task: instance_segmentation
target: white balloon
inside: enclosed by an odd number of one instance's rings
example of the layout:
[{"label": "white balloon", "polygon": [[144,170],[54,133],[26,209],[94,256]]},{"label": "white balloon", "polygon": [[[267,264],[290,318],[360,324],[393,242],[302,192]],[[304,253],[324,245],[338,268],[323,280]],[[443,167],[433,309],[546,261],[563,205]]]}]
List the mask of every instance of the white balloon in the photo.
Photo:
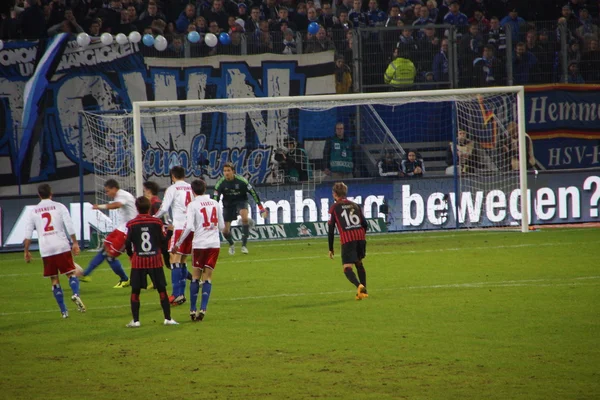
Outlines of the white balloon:
[{"label": "white balloon", "polygon": [[91,40],[90,36],[86,33],[84,32],[82,32],[78,34],[77,39],[77,43],[83,48],[87,47],[89,44]]},{"label": "white balloon", "polygon": [[122,33],[118,33],[115,38],[116,42],[120,45],[123,45],[127,43],[128,41],[128,39],[126,35]]},{"label": "white balloon", "polygon": [[214,47],[216,46],[218,42],[218,38],[213,34],[212,33],[208,33],[205,35],[204,42],[210,47]]},{"label": "white balloon", "polygon": [[1,39],[0,41],[0,49],[1,51],[4,47],[4,43]]},{"label": "white balloon", "polygon": [[132,31],[129,35],[129,41],[132,43],[136,43],[140,42],[141,38],[141,34],[140,33],[136,31]]},{"label": "white balloon", "polygon": [[163,36],[162,35],[158,35],[155,39],[154,46],[158,51],[163,51],[167,48],[168,44],[168,43],[167,39]]},{"label": "white balloon", "polygon": [[111,45],[113,42],[113,37],[110,33],[106,32],[101,35],[100,39],[103,45]]}]

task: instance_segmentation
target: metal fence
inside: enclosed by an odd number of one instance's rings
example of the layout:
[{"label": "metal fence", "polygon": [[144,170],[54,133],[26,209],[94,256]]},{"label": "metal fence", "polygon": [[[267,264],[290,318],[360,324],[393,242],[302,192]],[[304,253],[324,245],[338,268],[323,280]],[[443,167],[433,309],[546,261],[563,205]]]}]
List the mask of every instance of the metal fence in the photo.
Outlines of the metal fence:
[{"label": "metal fence", "polygon": [[[516,29],[504,29],[497,26],[472,26],[459,28],[449,25],[434,25],[418,26],[397,24],[386,27],[323,30],[314,36],[304,31],[285,36],[285,32],[263,30],[250,33],[234,33],[230,36],[233,43],[210,48],[202,41],[194,45],[183,35],[168,38],[170,45],[166,51],[160,52],[153,48],[141,45],[144,56],[153,57],[205,57],[215,55],[280,54],[300,54],[334,50],[339,58],[343,58],[345,66],[351,73],[353,84],[349,91],[358,92],[374,92],[378,91],[477,87],[488,86],[555,83],[600,83],[600,49],[597,32],[585,30],[585,26],[574,28],[560,21],[529,22]],[[409,84],[386,83],[385,74],[397,56],[410,61],[414,69],[414,77]]]}]

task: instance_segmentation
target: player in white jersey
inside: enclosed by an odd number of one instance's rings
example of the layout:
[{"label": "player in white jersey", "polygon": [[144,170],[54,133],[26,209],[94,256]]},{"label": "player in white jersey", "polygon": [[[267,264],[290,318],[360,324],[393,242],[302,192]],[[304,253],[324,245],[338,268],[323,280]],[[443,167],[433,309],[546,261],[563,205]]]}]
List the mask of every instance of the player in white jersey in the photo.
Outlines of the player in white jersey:
[{"label": "player in white jersey", "polygon": [[[219,232],[225,228],[222,205],[205,194],[207,184],[202,180],[194,180],[191,185],[193,191],[196,197],[187,207],[187,217],[185,229],[175,245],[173,251],[177,251],[180,245],[194,232],[193,245],[193,265],[192,282],[190,286],[190,314],[192,321],[202,321],[205,315],[212,287],[212,275],[217,263],[220,250],[220,239]],[[202,296],[200,310],[195,310],[200,287],[200,280],[202,284]]]},{"label": "player in white jersey", "polygon": [[108,197],[114,200],[107,204],[93,205],[93,209],[98,210],[118,210],[117,217],[117,227],[106,238],[104,242],[104,249],[100,252],[92,259],[80,280],[88,283],[91,279],[88,275],[105,260],[106,260],[113,271],[119,276],[120,280],[113,288],[122,288],[130,286],[129,279],[122,266],[118,258],[125,250],[125,243],[127,235],[126,223],[137,216],[137,210],[135,207],[135,197],[127,191],[120,189],[117,181],[111,178],[105,182],[104,187],[105,192]]},{"label": "player in white jersey", "polygon": [[159,218],[167,213],[171,209],[173,224],[173,234],[169,243],[171,277],[172,279],[172,294],[170,297],[171,304],[176,305],[182,304],[186,301],[185,294],[187,271],[186,259],[192,252],[192,237],[190,237],[180,245],[177,252],[173,252],[173,247],[180,237],[183,231],[186,221],[186,213],[188,204],[192,201],[193,196],[190,184],[184,181],[185,175],[184,167],[176,166],[170,169],[171,179],[173,183],[165,192],[161,206],[159,210],[154,216]]},{"label": "player in white jersey", "polygon": [[[44,269],[44,276],[51,279],[53,294],[59,306],[63,318],[67,318],[68,314],[59,280],[59,273],[67,275],[73,294],[70,299],[77,305],[79,311],[85,312],[85,307],[79,296],[79,281],[75,275],[76,270],[71,253],[78,255],[80,251],[72,221],[67,209],[63,204],[53,201],[51,187],[47,184],[42,184],[37,187],[41,202],[30,211],[27,221],[24,246],[24,257],[27,264],[33,259],[29,250],[34,229],[38,234],[39,251],[43,261]],[[68,242],[70,237],[72,245]]]}]

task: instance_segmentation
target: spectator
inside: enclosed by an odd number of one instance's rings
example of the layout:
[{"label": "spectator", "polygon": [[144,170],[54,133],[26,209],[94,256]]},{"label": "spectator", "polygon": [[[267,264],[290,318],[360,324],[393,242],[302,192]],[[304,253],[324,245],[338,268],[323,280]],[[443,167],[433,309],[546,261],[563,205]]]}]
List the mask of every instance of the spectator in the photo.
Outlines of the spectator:
[{"label": "spectator", "polygon": [[146,28],[151,26],[154,21],[159,19],[165,21],[167,20],[164,14],[158,11],[158,8],[156,3],[151,0],[148,4],[147,9],[139,17],[139,21],[137,25],[138,29],[142,30]]},{"label": "spectator", "polygon": [[296,42],[294,38],[294,33],[291,29],[287,28],[284,33],[283,42],[284,48],[282,52],[284,54],[297,54],[297,46]]},{"label": "spectator", "polygon": [[448,46],[448,39],[443,39],[441,42],[440,52],[435,55],[433,62],[433,67],[434,81],[439,82],[447,83],[450,81],[449,72]]},{"label": "spectator", "polygon": [[573,13],[570,6],[568,5],[564,5],[561,10],[561,17],[565,19],[568,28],[571,33],[575,33],[576,30],[580,24],[580,23],[577,18]]},{"label": "spectator", "polygon": [[599,42],[596,38],[589,41],[587,52],[586,50],[582,55],[581,60],[581,72],[584,80],[588,83],[600,83],[600,49]]},{"label": "spectator", "polygon": [[354,152],[354,148],[352,140],[344,135],[344,123],[338,122],[336,125],[336,130],[335,135],[327,140],[324,150],[323,158],[326,168],[323,172],[333,180],[341,180],[353,178],[353,172],[355,168],[354,161],[355,157]]},{"label": "spectator", "polygon": [[326,51],[335,50],[335,46],[333,42],[327,35],[324,27],[320,26],[317,34],[309,39],[307,45],[306,53],[316,53]]},{"label": "spectator", "polygon": [[[432,24],[434,24],[434,21],[430,18],[429,13],[429,9],[426,7],[421,7],[420,10],[418,18],[411,24],[414,26],[422,26]],[[422,38],[423,35],[420,35],[419,38]]]},{"label": "spectator", "polygon": [[531,83],[531,74],[536,67],[537,61],[534,55],[526,50],[526,45],[522,42],[518,42],[515,49],[515,54],[513,58],[513,85],[526,85]]},{"label": "spectator", "polygon": [[237,17],[238,17],[244,20],[248,17],[247,13],[248,5],[244,3],[240,3],[238,4],[238,8]]},{"label": "spectator", "polygon": [[364,27],[367,25],[367,19],[366,15],[362,10],[362,4],[361,0],[354,0],[353,5],[353,9],[349,12],[348,17],[352,23],[355,28]]},{"label": "spectator", "polygon": [[262,20],[266,20],[269,24],[274,21],[278,19],[278,10],[276,6],[276,0],[264,0],[260,5],[260,14]]},{"label": "spectator", "polygon": [[400,53],[405,55],[408,58],[413,59],[418,49],[417,43],[413,36],[413,30],[406,26],[402,31],[396,46],[399,50],[400,48]]},{"label": "spectator", "polygon": [[134,24],[131,23],[129,19],[130,18],[130,14],[126,9],[122,9],[124,10],[121,10],[121,19],[114,32],[114,34],[122,33],[126,35],[130,35],[128,34],[135,30],[136,32],[137,28]]},{"label": "spectator", "polygon": [[507,16],[506,16],[500,21],[500,25],[506,29],[504,30],[510,31],[512,40],[513,43],[521,41],[521,32],[525,30],[526,25],[526,21],[518,15],[518,9],[514,8],[510,10]]},{"label": "spectator", "polygon": [[308,27],[307,7],[305,3],[301,2],[297,3],[296,12],[292,19],[294,22],[299,32],[303,32],[307,31]]},{"label": "spectator", "polygon": [[208,32],[208,23],[204,17],[200,16],[196,17],[196,18],[194,23],[196,31],[201,34],[204,34]]},{"label": "spectator", "polygon": [[101,28],[101,22],[99,19],[95,19],[93,20],[92,20],[88,28],[88,32],[87,33],[92,37],[96,37],[100,36]]},{"label": "spectator", "polygon": [[481,87],[492,86],[499,86],[504,84],[503,70],[504,64],[494,56],[495,48],[491,45],[485,45],[483,49],[483,53],[481,58],[478,58],[473,61],[473,65],[475,80],[473,85]]},{"label": "spectator", "polygon": [[228,31],[229,28],[228,23],[228,19],[229,15],[227,13],[224,9],[222,0],[213,0],[212,8],[205,13],[204,17],[209,21],[216,21],[221,31]]},{"label": "spectator", "polygon": [[71,9],[66,9],[64,16],[65,20],[49,28],[47,33],[49,37],[53,36],[59,33],[66,33],[72,36],[73,40],[78,33],[84,32],[83,28],[78,24],[75,18]]},{"label": "spectator", "polygon": [[583,84],[586,82],[585,81],[579,70],[579,67],[577,61],[570,61],[568,67],[568,83],[573,84]]},{"label": "spectator", "polygon": [[328,2],[322,2],[321,14],[319,17],[319,21],[320,25],[324,26],[326,30],[332,29],[337,22],[337,17],[333,15],[332,5]]},{"label": "spectator", "polygon": [[597,25],[593,24],[593,21],[589,14],[589,10],[585,9],[581,9],[579,21],[581,25],[576,29],[575,33],[582,43],[591,39],[599,39],[599,30]]},{"label": "spectator", "polygon": [[468,24],[468,19],[466,15],[460,12],[460,3],[456,0],[452,0],[449,5],[449,10],[447,14],[443,17],[443,23],[455,26],[458,29],[457,34],[457,38],[461,36],[464,30]]},{"label": "spectator", "polygon": [[402,168],[401,164],[397,158],[395,153],[392,149],[388,149],[383,156],[379,161],[377,165],[378,169],[378,173],[380,177],[393,178],[404,177],[404,173],[402,172]]},{"label": "spectator", "polygon": [[496,56],[502,59],[505,59],[506,53],[506,37],[505,28],[501,26],[498,18],[494,16],[490,20],[490,28],[487,34],[486,42],[489,44],[494,45],[496,49]]},{"label": "spectator", "polygon": [[479,32],[483,35],[487,35],[488,32],[490,28],[490,21],[486,18],[485,17],[484,13],[480,9],[476,9],[473,14],[473,17],[469,19],[469,24],[477,23]]},{"label": "spectator", "polygon": [[410,150],[407,153],[407,159],[404,159],[401,164],[402,166],[402,170],[403,174],[407,177],[422,177],[425,172],[425,168],[423,160],[419,157],[417,155],[416,151]]},{"label": "spectator", "polygon": [[[456,157],[458,173],[469,173],[473,172],[471,158],[473,154],[474,147],[474,143],[467,138],[467,132],[463,130],[459,130],[457,136],[457,141],[456,145],[457,155]],[[448,166],[446,169],[446,175],[454,175],[454,171],[455,161],[454,154],[455,146],[451,141],[448,146],[446,158],[446,162]]]},{"label": "spectator", "polygon": [[171,41],[168,46],[166,54],[167,57],[172,58],[180,58],[184,57],[184,50],[183,39],[180,35],[176,35],[172,37]]},{"label": "spectator", "polygon": [[344,12],[348,15],[353,8],[353,5],[354,1],[352,0],[342,0],[342,2],[341,3],[337,5],[336,11],[336,15],[339,17],[342,12]]},{"label": "spectator", "polygon": [[426,6],[429,12],[429,18],[436,23],[440,23],[440,15],[439,10],[437,6],[437,2],[434,0],[429,0],[426,2]]},{"label": "spectator", "polygon": [[376,27],[383,26],[384,22],[386,21],[387,17],[386,13],[382,11],[378,8],[378,4],[377,0],[369,0],[368,7],[369,8],[366,14],[367,18],[367,23],[369,27]]},{"label": "spectator", "polygon": [[188,26],[195,21],[196,13],[196,7],[192,4],[188,4],[185,8],[180,14],[176,22],[176,30],[178,33],[182,33],[186,32]]},{"label": "spectator", "polygon": [[24,0],[24,10],[18,16],[18,22],[17,24],[23,38],[26,39],[37,39],[46,37],[46,24],[43,11],[40,5],[40,0]]},{"label": "spectator", "polygon": [[276,32],[282,32],[282,24],[286,24],[288,28],[294,31],[298,30],[295,24],[289,20],[288,10],[285,8],[280,8],[278,12],[279,20],[273,21],[270,25],[270,30]]},{"label": "spectator", "polygon": [[259,31],[260,30],[259,26],[260,20],[260,8],[258,7],[252,7],[250,13],[250,19],[248,19],[246,24],[245,27],[246,32],[250,33],[254,33]]},{"label": "spectator", "polygon": [[[503,147],[510,160],[510,167],[512,171],[519,171],[519,149],[518,126],[514,121],[507,124],[507,130],[509,134],[509,143]],[[536,163],[533,148],[533,143],[529,135],[525,134],[527,162],[527,169],[533,169]]]},{"label": "spectator", "polygon": [[459,47],[459,55],[461,70],[460,84],[464,87],[469,87],[473,86],[473,67],[475,59],[481,55],[484,43],[483,37],[479,32],[478,23],[472,23],[469,27],[469,32],[462,36]]},{"label": "spectator", "polygon": [[335,70],[334,74],[335,78],[336,94],[346,94],[352,92],[352,78],[351,71],[345,63],[344,56],[342,55],[336,55],[336,63]]},{"label": "spectator", "polygon": [[396,90],[407,90],[411,88],[414,83],[416,72],[415,66],[404,50],[404,51],[398,48],[394,50],[393,57],[384,74],[384,82]]}]

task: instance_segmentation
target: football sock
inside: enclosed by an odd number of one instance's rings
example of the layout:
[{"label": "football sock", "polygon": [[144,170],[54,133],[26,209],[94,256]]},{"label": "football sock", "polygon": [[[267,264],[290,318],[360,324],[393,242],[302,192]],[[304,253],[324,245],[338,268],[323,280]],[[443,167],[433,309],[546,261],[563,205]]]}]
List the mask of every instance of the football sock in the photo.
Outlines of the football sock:
[{"label": "football sock", "polygon": [[347,278],[351,283],[357,287],[361,284],[360,283],[357,278],[356,275],[351,267],[347,267],[345,268],[344,269],[344,273]]},{"label": "football sock", "polygon": [[121,281],[125,281],[129,280],[129,279],[122,266],[119,260],[112,257],[108,257],[106,258],[113,272],[119,276]]},{"label": "football sock", "polygon": [[366,272],[363,264],[361,262],[361,264],[356,266],[357,272],[359,279],[360,283],[366,288],[367,287],[366,278]]},{"label": "football sock", "polygon": [[212,284],[210,280],[205,280],[202,286],[202,298],[201,303],[200,310],[206,310],[210,295],[211,294]]},{"label": "football sock", "polygon": [[190,310],[192,311],[196,311],[198,295],[199,295],[200,284],[198,280],[193,278],[190,284]]},{"label": "football sock", "polygon": [[230,246],[233,245],[234,245],[234,243],[231,233],[226,234],[228,235],[223,235],[225,239],[226,239]]},{"label": "football sock", "polygon": [[62,313],[67,312],[67,309],[64,303],[64,299],[63,292],[60,286],[61,285],[53,285],[52,288],[54,296]]},{"label": "football sock", "polygon": [[250,225],[246,224],[242,226],[242,246],[246,246],[249,234],[249,226]]},{"label": "football sock", "polygon": [[172,295],[176,297],[180,294],[178,293],[179,287],[179,263],[171,263],[171,271],[172,291]]},{"label": "football sock", "polygon": [[186,287],[187,283],[186,280],[188,272],[187,267],[187,263],[181,263],[180,274],[179,279],[180,277],[179,283],[180,281],[180,295],[184,295],[185,296]]},{"label": "football sock", "polygon": [[166,267],[170,267],[170,253],[166,250],[162,252],[163,260],[165,268]]},{"label": "football sock", "polygon": [[71,288],[74,295],[79,295],[80,284],[78,278],[73,275],[69,279],[69,284]]},{"label": "football sock", "polygon": [[106,258],[106,257],[103,251],[99,251],[90,262],[88,266],[84,272],[83,273],[84,276],[87,276],[91,274],[95,268],[99,266]]},{"label": "football sock", "polygon": [[135,321],[139,321],[140,301],[140,295],[139,291],[137,292],[132,291],[130,304],[131,302],[131,309],[134,322]]},{"label": "football sock", "polygon": [[161,306],[162,307],[165,319],[171,319],[171,313],[170,308],[169,297],[166,291],[160,291],[159,294]]}]

